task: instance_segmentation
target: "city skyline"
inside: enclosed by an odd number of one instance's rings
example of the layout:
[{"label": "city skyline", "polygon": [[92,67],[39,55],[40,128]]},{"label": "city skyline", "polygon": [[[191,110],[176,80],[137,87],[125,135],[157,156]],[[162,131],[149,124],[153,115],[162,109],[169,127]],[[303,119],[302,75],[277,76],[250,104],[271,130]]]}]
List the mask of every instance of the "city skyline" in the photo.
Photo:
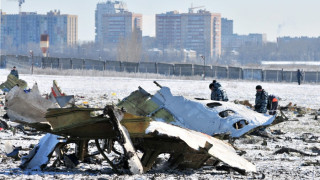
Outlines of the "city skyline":
[{"label": "city skyline", "polygon": [[[238,3],[236,0],[222,1],[215,0],[211,1],[199,0],[195,1],[187,0],[177,0],[173,2],[168,0],[159,1],[137,0],[125,0],[129,11],[143,15],[143,36],[155,36],[155,15],[157,14],[175,10],[182,12],[187,12],[193,1],[193,7],[200,6],[205,6],[205,9],[214,13],[221,13],[221,16],[230,19],[234,20],[234,33],[240,34],[259,33],[267,33],[267,41],[275,41],[276,37],[289,36],[302,36],[319,37],[320,24],[315,19],[320,13],[317,8],[320,4],[320,2],[313,0],[306,2],[291,0],[284,0],[280,2],[273,0],[262,0],[258,2],[251,0],[244,0]],[[95,35],[94,16],[97,3],[103,1],[97,0],[80,2],[75,0],[62,1],[60,0],[53,1],[43,0],[26,0],[22,7],[22,12],[30,12],[45,13],[55,9],[60,10],[62,14],[73,14],[79,16],[79,40],[82,41],[94,40]],[[2,0],[1,9],[5,12],[11,14],[15,14],[19,12],[18,3],[12,0]],[[73,5],[77,3],[77,8]]]}]

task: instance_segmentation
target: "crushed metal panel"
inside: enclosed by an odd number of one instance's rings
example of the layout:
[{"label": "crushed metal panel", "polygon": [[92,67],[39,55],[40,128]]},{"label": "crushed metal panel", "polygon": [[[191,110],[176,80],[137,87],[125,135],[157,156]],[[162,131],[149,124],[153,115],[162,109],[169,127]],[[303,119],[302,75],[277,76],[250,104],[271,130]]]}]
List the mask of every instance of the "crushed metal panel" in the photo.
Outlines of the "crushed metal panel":
[{"label": "crushed metal panel", "polygon": [[140,116],[145,116],[152,112],[156,111],[159,107],[157,104],[152,101],[150,101],[150,94],[145,91],[141,88],[139,86],[139,90],[133,92],[127,97],[120,102],[117,106],[120,107],[124,107],[129,113],[134,114]]},{"label": "crushed metal panel", "polygon": [[130,156],[128,160],[130,171],[133,174],[142,174],[143,172],[143,167],[141,162],[133,145],[130,138],[130,135],[126,128],[120,124],[119,120],[118,122],[118,127],[119,129],[122,133],[123,138],[125,141],[123,145],[127,153],[127,154],[131,154],[131,158]]},{"label": "crushed metal panel", "polygon": [[54,96],[50,94],[48,98],[51,102],[56,103],[62,108],[68,107],[72,107],[75,106],[75,100],[73,95],[65,96],[58,96],[54,97]]},{"label": "crushed metal panel", "polygon": [[256,172],[256,166],[251,163],[245,159],[236,154],[235,150],[231,146],[224,142],[208,135],[191,130],[186,129],[175,126],[162,122],[152,121],[149,126],[146,130],[146,134],[155,133],[159,136],[165,136],[174,137],[182,140],[190,147],[196,150],[202,149],[206,150],[208,154],[235,168],[243,170],[247,172]]},{"label": "crushed metal panel", "polygon": [[[104,109],[94,108],[55,108],[53,109],[49,109],[45,117],[50,124],[52,128],[52,132],[56,134],[62,135],[66,135],[74,137],[88,138],[88,139],[92,138],[96,139],[97,138],[115,138],[115,133],[111,123],[110,122],[110,118],[106,117],[98,113]],[[125,126],[129,131],[131,136],[136,137],[146,136],[144,132],[149,123],[151,119],[147,117],[136,116],[128,113],[124,113],[124,116],[120,123]]]},{"label": "crushed metal panel", "polygon": [[115,129],[119,131],[120,138],[119,136],[119,138],[123,148],[125,156],[126,156],[130,171],[133,174],[142,174],[143,172],[143,167],[141,162],[131,140],[130,134],[126,128],[120,124],[120,122],[123,118],[124,116],[123,111],[112,106],[106,106],[105,111],[104,113],[108,115],[113,124]]},{"label": "crushed metal panel", "polygon": [[55,98],[60,107],[64,108],[65,107],[70,107],[75,105],[75,100],[73,95],[68,95],[70,96],[58,96]]},{"label": "crushed metal panel", "polygon": [[[147,101],[153,101],[159,107],[154,111],[148,111],[147,107],[144,106],[139,108],[147,111],[144,113],[157,121],[169,122],[169,123],[211,135],[224,134],[230,134],[231,137],[239,137],[259,127],[270,125],[274,121],[275,117],[261,114],[251,110],[244,106],[228,102],[205,100],[200,100],[192,101],[180,96],[173,96],[168,87],[163,87]],[[134,105],[138,105],[141,101],[137,102],[133,101],[129,101],[129,97],[123,100],[118,106],[126,108],[127,106],[134,107]],[[130,110],[133,108],[129,108],[128,113],[135,113]],[[149,104],[142,102],[142,104],[147,105]]]},{"label": "crushed metal panel", "polygon": [[53,108],[58,107],[57,105],[42,97],[39,92],[37,84],[34,84],[33,88],[29,91],[31,92],[26,92],[17,86],[12,89],[6,96],[6,102],[7,112],[9,117],[11,121],[14,121],[22,123],[32,124],[33,123],[46,122],[48,121],[44,118],[48,108]]},{"label": "crushed metal panel", "polygon": [[60,131],[60,130],[75,126],[78,124],[87,123],[91,121],[91,122],[102,121],[107,118],[105,118],[100,116],[95,116],[94,113],[96,111],[101,111],[104,109],[88,108],[55,108],[51,109],[48,109],[48,111],[45,116],[45,117],[50,124],[51,124],[53,131]]},{"label": "crushed metal panel", "polygon": [[0,89],[5,92],[9,92],[11,89],[17,85],[22,89],[25,89],[27,87],[27,83],[23,80],[19,79],[13,75],[11,74],[10,73],[7,77],[7,81],[6,81],[0,85]]},{"label": "crushed metal panel", "polygon": [[40,140],[37,146],[33,147],[35,148],[29,152],[29,155],[22,157],[21,162],[22,160],[20,167],[23,169],[38,170],[42,170],[47,164],[50,158],[50,157],[58,143],[63,142],[65,141],[59,141],[60,136],[55,135],[47,133],[44,137],[43,136]]},{"label": "crushed metal panel", "polygon": [[88,108],[57,108],[53,109],[48,109],[48,113],[46,115],[46,119],[50,124],[52,128],[52,132],[59,135],[66,136],[70,136],[74,138],[97,139],[102,139],[115,138],[116,136],[113,126],[108,118],[100,115],[96,115],[95,112],[103,110],[104,109]]},{"label": "crushed metal panel", "polygon": [[146,137],[145,130],[149,125],[152,120],[151,118],[138,116],[133,115],[128,113],[124,113],[124,116],[120,123],[129,131],[130,135],[130,137],[134,138],[139,137]]}]

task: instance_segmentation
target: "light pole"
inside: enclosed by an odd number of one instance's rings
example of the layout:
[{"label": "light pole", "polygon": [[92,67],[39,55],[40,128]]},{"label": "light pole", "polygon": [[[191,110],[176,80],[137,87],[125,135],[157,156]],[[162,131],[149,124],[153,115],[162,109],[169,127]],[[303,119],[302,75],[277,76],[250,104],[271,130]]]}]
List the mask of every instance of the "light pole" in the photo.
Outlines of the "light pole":
[{"label": "light pole", "polygon": [[203,70],[203,79],[205,79],[205,56],[201,55],[200,57],[202,58],[204,63]]},{"label": "light pole", "polygon": [[99,53],[98,54],[99,61],[101,61],[101,57],[100,50],[95,50]]},{"label": "light pole", "polygon": [[31,61],[32,65],[31,63],[32,66],[31,67],[31,74],[33,74],[34,61],[33,58],[33,51],[31,50],[28,52],[30,53]]}]

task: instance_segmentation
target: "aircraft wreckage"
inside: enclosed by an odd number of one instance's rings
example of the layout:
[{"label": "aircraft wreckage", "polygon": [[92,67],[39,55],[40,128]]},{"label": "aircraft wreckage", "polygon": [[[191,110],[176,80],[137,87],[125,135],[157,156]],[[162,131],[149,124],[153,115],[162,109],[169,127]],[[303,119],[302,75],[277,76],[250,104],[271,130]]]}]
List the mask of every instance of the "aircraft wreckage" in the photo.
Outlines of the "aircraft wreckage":
[{"label": "aircraft wreckage", "polygon": [[[225,135],[232,137],[239,137],[249,132],[283,121],[275,116],[263,115],[255,112],[242,105],[237,105],[233,103],[207,100],[188,100],[181,96],[173,96],[168,87],[163,87],[156,83],[161,88],[156,94],[152,95],[140,87],[116,105],[107,105],[103,108],[91,108],[75,107],[74,96],[68,96],[62,93],[54,80],[51,94],[45,98],[41,96],[36,83],[28,92],[17,86],[11,89],[6,96],[6,105],[7,113],[11,121],[18,122],[34,128],[39,131],[47,132],[48,134],[42,138],[37,146],[31,151],[29,155],[22,158],[21,169],[41,169],[47,165],[54,150],[58,156],[54,165],[65,157],[62,148],[70,143],[75,143],[77,148],[75,154],[80,161],[93,155],[88,152],[88,140],[94,140],[99,153],[104,157],[116,173],[124,173],[138,174],[146,172],[151,169],[160,154],[167,153],[171,156],[167,163],[169,167],[178,169],[189,168],[198,169],[211,159],[215,166],[221,161],[240,173],[256,172],[256,166],[238,155],[233,147],[229,144],[212,136]],[[114,158],[110,160],[106,153],[112,153]],[[122,152],[117,151],[116,146],[122,146]]]}]

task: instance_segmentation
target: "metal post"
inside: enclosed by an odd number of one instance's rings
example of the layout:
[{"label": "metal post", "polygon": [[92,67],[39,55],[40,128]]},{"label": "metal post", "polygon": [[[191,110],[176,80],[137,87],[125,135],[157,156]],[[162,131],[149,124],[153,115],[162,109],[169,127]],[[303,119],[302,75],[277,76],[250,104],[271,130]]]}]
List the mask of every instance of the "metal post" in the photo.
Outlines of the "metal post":
[{"label": "metal post", "polygon": [[205,79],[205,56],[200,56],[203,60],[204,61],[203,72],[203,79]]},{"label": "metal post", "polygon": [[33,56],[33,51],[31,49],[30,52],[32,63],[31,70],[31,74],[33,74],[34,61]]},{"label": "metal post", "polygon": [[253,80],[254,74],[253,73],[253,69],[251,69],[252,74],[251,75],[251,80]]}]

